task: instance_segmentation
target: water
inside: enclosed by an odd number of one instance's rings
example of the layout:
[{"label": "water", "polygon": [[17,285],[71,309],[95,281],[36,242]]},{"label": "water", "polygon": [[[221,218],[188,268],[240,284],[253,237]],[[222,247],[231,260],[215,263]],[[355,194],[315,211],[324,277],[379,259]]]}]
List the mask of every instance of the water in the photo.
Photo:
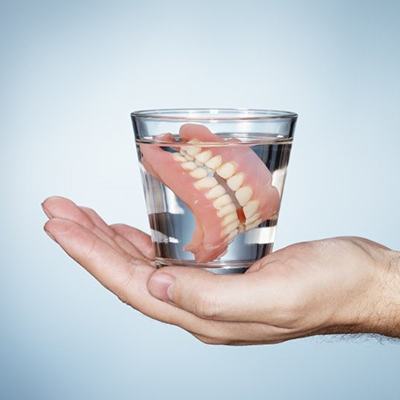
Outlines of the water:
[{"label": "water", "polygon": [[[219,135],[225,141],[217,142],[195,142],[188,145],[187,141],[183,142],[179,136],[170,136],[162,139],[168,141],[159,144],[151,143],[147,141],[137,142],[137,147],[152,238],[155,248],[157,266],[176,265],[202,267],[216,273],[228,273],[243,272],[253,263],[272,251],[274,242],[280,206],[291,147],[291,141],[274,135],[268,136],[263,135],[263,141],[253,134],[229,135]],[[223,164],[232,161],[235,179],[228,179],[232,172],[221,169],[222,163],[217,171],[207,165],[215,166],[222,158]],[[245,186],[251,187],[253,194],[248,203],[246,198],[242,196],[242,203],[238,202],[239,190]],[[190,251],[185,247],[191,242],[196,226],[196,216],[200,227],[200,238]],[[214,178],[221,187],[221,196],[210,199],[206,199],[216,182],[208,178]],[[261,212],[261,201],[257,201],[257,195],[265,200],[263,217],[256,218]],[[220,205],[218,209],[212,203],[223,196],[226,205]],[[225,140],[233,137],[240,140],[234,143]],[[221,233],[221,240],[217,232],[225,230],[230,234]],[[259,202],[258,209],[251,214],[252,210]],[[247,194],[246,189],[241,189],[242,194]],[[208,182],[210,187],[201,188]],[[226,212],[234,208],[227,217]]]}]

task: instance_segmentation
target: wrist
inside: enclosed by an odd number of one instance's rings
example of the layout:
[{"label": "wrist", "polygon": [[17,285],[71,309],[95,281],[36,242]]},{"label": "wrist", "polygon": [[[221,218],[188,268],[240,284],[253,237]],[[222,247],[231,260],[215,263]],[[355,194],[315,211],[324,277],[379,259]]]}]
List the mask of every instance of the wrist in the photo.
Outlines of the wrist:
[{"label": "wrist", "polygon": [[382,334],[382,335],[400,338],[400,252],[389,250],[384,250],[380,261],[376,266],[376,276],[375,283],[371,298],[369,300],[369,307],[370,311],[365,319],[362,323],[366,332]]},{"label": "wrist", "polygon": [[356,281],[350,284],[351,290],[347,287],[342,297],[342,301],[337,301],[336,310],[326,326],[316,333],[340,334],[347,333],[373,333],[400,338],[400,252],[393,251],[383,247],[372,246],[364,242],[360,242],[364,249],[367,256],[360,265],[358,261]]}]

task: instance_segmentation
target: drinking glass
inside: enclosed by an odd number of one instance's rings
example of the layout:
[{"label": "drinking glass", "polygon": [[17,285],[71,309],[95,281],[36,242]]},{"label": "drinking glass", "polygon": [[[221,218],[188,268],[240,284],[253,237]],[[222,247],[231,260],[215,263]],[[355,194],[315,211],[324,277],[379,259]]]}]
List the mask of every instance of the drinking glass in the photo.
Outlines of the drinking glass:
[{"label": "drinking glass", "polygon": [[297,117],[294,112],[256,109],[161,109],[136,111],[131,114],[135,136],[147,210],[155,252],[155,265],[159,267],[172,265],[187,267],[200,267],[215,273],[242,273],[252,264],[272,251],[274,241],[289,158]]}]

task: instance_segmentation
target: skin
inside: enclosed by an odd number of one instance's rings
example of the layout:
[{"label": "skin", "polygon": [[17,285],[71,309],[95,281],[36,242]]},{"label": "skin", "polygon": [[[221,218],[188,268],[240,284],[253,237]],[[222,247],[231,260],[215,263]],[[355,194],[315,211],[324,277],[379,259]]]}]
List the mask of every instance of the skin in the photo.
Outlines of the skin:
[{"label": "skin", "polygon": [[205,271],[191,268],[171,267],[156,269],[151,265],[154,255],[150,237],[141,231],[123,224],[107,225],[94,210],[75,205],[72,201],[59,197],[50,197],[41,205],[49,219],[44,226],[45,231],[75,260],[108,289],[118,296],[120,300],[152,318],[181,327],[205,343],[238,345],[251,344],[270,344],[311,335],[337,333],[375,333],[393,337],[400,337],[400,253],[363,238],[353,237],[342,237],[295,244],[274,252],[255,263],[244,275],[215,275]]}]

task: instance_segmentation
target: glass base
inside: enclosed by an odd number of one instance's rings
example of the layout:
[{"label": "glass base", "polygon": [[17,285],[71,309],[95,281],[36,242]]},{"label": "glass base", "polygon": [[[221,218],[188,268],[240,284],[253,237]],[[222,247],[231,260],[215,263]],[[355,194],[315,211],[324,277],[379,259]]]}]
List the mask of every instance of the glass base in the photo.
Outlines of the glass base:
[{"label": "glass base", "polygon": [[161,268],[167,266],[176,266],[187,267],[200,268],[206,270],[215,274],[237,274],[244,273],[250,266],[254,262],[248,261],[232,261],[201,263],[195,261],[185,260],[181,260],[165,258],[155,258],[155,264],[156,268]]}]

